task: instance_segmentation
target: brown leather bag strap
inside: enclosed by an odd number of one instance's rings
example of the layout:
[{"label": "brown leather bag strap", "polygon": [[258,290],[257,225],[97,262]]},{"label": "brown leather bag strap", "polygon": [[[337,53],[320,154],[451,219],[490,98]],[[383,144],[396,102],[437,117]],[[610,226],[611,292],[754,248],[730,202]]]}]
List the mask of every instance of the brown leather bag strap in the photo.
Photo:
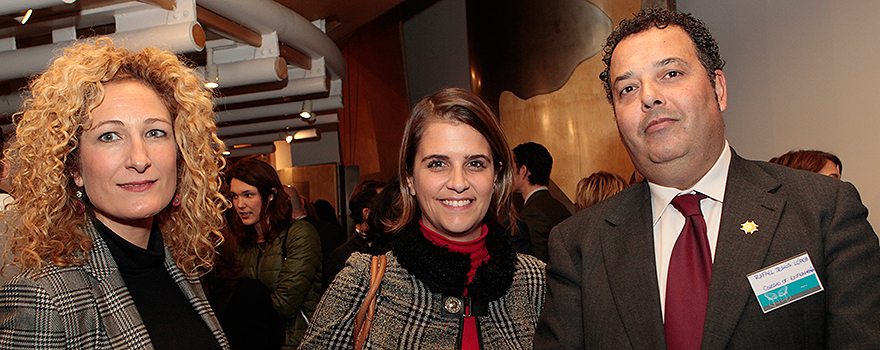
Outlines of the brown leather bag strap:
[{"label": "brown leather bag strap", "polygon": [[357,350],[362,350],[369,332],[375,312],[377,292],[382,281],[387,263],[386,255],[372,256],[371,262],[369,290],[355,318],[354,331],[354,348]]}]

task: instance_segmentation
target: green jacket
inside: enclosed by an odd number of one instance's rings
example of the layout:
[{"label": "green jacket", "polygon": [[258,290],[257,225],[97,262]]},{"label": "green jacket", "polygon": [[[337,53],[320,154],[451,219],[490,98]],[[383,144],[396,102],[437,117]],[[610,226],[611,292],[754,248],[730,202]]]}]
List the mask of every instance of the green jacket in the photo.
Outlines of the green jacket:
[{"label": "green jacket", "polygon": [[285,334],[284,349],[295,349],[299,344],[308,326],[304,316],[311,320],[320,297],[322,271],[321,270],[321,243],[318,233],[312,225],[302,220],[294,220],[289,228],[266,246],[264,251],[257,246],[242,248],[241,255],[244,276],[261,280],[272,292],[271,298],[274,306],[285,323]]}]

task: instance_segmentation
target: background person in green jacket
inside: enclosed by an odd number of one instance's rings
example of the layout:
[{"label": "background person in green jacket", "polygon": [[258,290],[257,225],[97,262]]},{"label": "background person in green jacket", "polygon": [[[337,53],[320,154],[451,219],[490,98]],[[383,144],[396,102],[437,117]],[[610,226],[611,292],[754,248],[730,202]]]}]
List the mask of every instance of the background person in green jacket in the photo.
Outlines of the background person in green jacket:
[{"label": "background person in green jacket", "polygon": [[272,291],[271,299],[285,324],[286,329],[283,349],[292,349],[297,347],[320,298],[321,286],[321,244],[319,236],[314,227],[306,221],[290,219],[291,205],[274,168],[268,164],[255,158],[246,158],[236,163],[225,175],[235,214],[229,222],[231,232],[236,236],[240,246],[240,254],[243,270],[243,276],[258,279]]}]

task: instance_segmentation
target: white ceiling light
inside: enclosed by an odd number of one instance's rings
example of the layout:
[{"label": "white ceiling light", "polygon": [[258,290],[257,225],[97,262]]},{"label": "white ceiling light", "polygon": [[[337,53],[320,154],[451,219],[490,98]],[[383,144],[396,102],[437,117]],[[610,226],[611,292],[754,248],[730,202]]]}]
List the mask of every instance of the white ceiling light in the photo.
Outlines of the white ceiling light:
[{"label": "white ceiling light", "polygon": [[312,102],[311,100],[307,100],[303,102],[303,106],[302,110],[300,114],[300,117],[307,120],[312,118],[313,114],[312,113]]},{"label": "white ceiling light", "polygon": [[293,139],[298,140],[302,140],[307,139],[314,138],[318,137],[317,129],[315,128],[311,128],[313,129],[306,129],[298,131],[293,135]]},{"label": "white ceiling light", "polygon": [[19,19],[20,23],[23,25],[27,22],[33,13],[33,9],[28,9],[24,16],[23,17]]}]

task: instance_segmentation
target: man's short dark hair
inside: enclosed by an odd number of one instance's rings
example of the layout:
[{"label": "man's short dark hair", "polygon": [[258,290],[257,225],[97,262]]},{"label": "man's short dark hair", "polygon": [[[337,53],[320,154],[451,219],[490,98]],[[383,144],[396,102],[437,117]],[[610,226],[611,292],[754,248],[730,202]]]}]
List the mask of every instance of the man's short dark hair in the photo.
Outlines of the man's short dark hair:
[{"label": "man's short dark hair", "polygon": [[532,142],[527,142],[519,145],[513,149],[514,157],[517,168],[524,165],[530,173],[528,180],[530,184],[544,186],[548,186],[553,161],[552,157],[548,150],[543,145]]},{"label": "man's short dark hair", "polygon": [[348,205],[350,212],[350,216],[355,224],[360,224],[365,222],[365,219],[362,214],[363,209],[367,208],[372,199],[377,196],[384,186],[384,183],[373,180],[365,180],[356,186],[350,198]]},{"label": "man's short dark hair", "polygon": [[715,83],[715,70],[721,70],[725,63],[720,57],[718,45],[702,21],[689,14],[680,13],[676,11],[656,8],[644,9],[632,19],[623,19],[606,40],[603,50],[603,60],[606,69],[598,76],[605,86],[607,100],[613,105],[611,79],[609,71],[613,52],[620,41],[631,35],[643,32],[653,27],[663,29],[671,25],[679,26],[687,33],[695,45],[698,58],[706,70],[713,87]]}]

